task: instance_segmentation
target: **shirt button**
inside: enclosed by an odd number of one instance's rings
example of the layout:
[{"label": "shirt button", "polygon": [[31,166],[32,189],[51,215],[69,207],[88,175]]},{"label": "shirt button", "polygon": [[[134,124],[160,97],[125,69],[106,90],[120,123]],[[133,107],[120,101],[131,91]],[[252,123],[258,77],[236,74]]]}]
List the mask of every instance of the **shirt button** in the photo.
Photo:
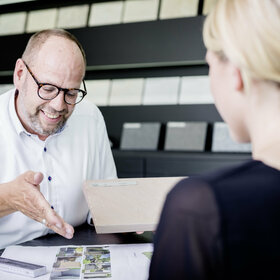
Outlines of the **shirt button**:
[{"label": "shirt button", "polygon": [[52,179],[52,177],[50,176],[48,176],[48,180],[51,181]]},{"label": "shirt button", "polygon": [[45,148],[44,146],[44,152],[48,151],[47,150],[46,146]]}]

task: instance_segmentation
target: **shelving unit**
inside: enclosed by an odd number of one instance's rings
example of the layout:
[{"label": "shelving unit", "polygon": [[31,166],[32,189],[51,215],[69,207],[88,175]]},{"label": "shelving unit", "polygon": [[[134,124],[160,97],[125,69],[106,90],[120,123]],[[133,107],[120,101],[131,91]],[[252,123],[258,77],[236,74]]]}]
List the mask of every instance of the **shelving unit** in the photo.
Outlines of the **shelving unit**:
[{"label": "shelving unit", "polygon": [[113,150],[113,154],[118,168],[118,176],[121,178],[132,177],[150,177],[173,176],[190,176],[208,172],[246,161],[250,158],[250,154],[232,153],[192,152],[147,151],[135,152],[137,151],[127,151]]},{"label": "shelving unit", "polygon": [[[75,35],[84,47],[87,57],[87,74],[90,78],[97,71],[132,69],[151,69],[160,67],[171,68],[178,68],[182,74],[182,66],[205,66],[205,49],[202,42],[201,32],[204,16],[195,17],[134,23],[120,24],[104,26],[79,28],[68,30]],[[0,71],[3,73],[13,70],[14,63],[18,57],[20,57],[31,34],[17,34],[19,35],[0,36],[0,42],[2,47]]]},{"label": "shelving unit", "polygon": [[114,143],[118,148],[119,144],[118,140],[121,138],[122,124],[125,122],[155,122],[166,123],[169,121],[206,121],[210,123],[217,121],[221,121],[221,118],[214,105],[212,104],[202,104],[198,105],[156,105],[134,106],[109,106],[99,107],[104,116],[109,134],[111,138],[116,143]]},{"label": "shelving unit", "polygon": [[171,176],[197,175],[204,172],[207,172],[233,164],[237,164],[250,159],[250,153],[215,153],[210,151],[211,143],[212,123],[222,120],[214,105],[212,104],[202,104],[200,105],[171,105],[149,106],[118,106],[110,107],[108,106],[100,108],[104,116],[110,137],[115,147],[119,147],[119,142],[122,130],[122,124],[125,122],[152,122],[156,121],[165,124],[169,121],[207,121],[210,125],[206,142],[206,152],[179,152],[163,151],[164,131],[162,131],[159,143],[159,151],[124,151],[117,148],[113,149],[113,154],[115,159],[119,177],[148,177]]},{"label": "shelving unit", "polygon": [[[206,51],[202,41],[202,29],[204,16],[200,15],[194,17],[121,24],[73,29],[68,30],[75,35],[84,47],[87,57],[88,66],[86,75],[86,79],[108,79],[180,76],[207,75],[208,67],[205,61],[205,55]],[[116,106],[100,107],[105,119],[109,136],[114,144],[113,152],[117,167],[119,177],[179,176],[197,174],[215,169],[219,167],[241,162],[250,158],[250,154],[226,153],[212,153],[209,148],[204,152],[164,152],[160,144],[159,151],[120,151],[119,146],[123,122],[153,122],[157,121],[165,124],[169,121],[205,121],[211,124],[222,119],[213,104],[203,105],[174,105]],[[0,36],[1,51],[0,56],[1,61],[0,68],[0,83],[12,83],[12,73],[16,59],[20,57],[31,34],[21,34],[8,36]],[[1,13],[54,7],[106,1],[61,1],[58,5],[57,1],[33,1],[24,3],[6,5],[2,6]],[[199,14],[201,14],[203,0],[199,1]]]}]

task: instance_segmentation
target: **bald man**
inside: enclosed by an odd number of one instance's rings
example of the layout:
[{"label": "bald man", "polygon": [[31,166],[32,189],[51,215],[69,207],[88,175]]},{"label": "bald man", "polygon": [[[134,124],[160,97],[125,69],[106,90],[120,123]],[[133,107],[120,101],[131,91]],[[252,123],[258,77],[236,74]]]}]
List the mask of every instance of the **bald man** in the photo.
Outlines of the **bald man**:
[{"label": "bald man", "polygon": [[0,157],[1,161],[0,178],[0,248],[30,240],[51,232],[55,232],[69,239],[73,237],[74,231],[73,226],[77,226],[85,222],[88,216],[88,208],[82,190],[82,185],[85,180],[96,179],[110,179],[116,177],[116,171],[103,118],[97,107],[86,102],[83,98],[87,94],[84,81],[86,66],[85,54],[83,48],[74,36],[65,30],[56,29],[40,31],[31,37],[21,58],[17,59],[14,74],[14,88],[0,96]]}]

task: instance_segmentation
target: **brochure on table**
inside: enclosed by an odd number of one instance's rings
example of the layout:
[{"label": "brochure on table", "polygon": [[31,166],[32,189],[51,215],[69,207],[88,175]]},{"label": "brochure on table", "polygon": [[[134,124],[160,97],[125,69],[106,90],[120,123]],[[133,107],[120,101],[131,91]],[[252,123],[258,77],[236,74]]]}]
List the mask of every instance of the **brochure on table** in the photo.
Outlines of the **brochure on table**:
[{"label": "brochure on table", "polygon": [[[145,243],[141,244],[104,245],[82,246],[73,245],[69,246],[38,247],[16,246],[11,246],[7,248],[2,255],[2,257],[38,264],[43,265],[47,267],[47,274],[36,278],[39,280],[45,280],[50,279],[51,273],[56,265],[63,252],[65,253],[64,257],[67,256],[67,252],[72,251],[78,252],[83,251],[82,263],[80,276],[75,279],[92,279],[99,280],[97,279],[124,280],[143,280],[148,278],[149,265],[153,249],[153,245],[150,243]],[[100,249],[109,251],[104,260],[106,263],[106,269],[110,269],[110,273],[104,279],[104,275],[100,278],[84,278],[84,273],[85,263],[89,263],[90,258],[84,256],[89,251],[102,250]],[[24,276],[20,276],[15,274],[0,271],[0,279],[11,280],[19,280],[28,279]],[[63,265],[67,268],[68,263]],[[60,279],[67,279],[66,277]]]}]

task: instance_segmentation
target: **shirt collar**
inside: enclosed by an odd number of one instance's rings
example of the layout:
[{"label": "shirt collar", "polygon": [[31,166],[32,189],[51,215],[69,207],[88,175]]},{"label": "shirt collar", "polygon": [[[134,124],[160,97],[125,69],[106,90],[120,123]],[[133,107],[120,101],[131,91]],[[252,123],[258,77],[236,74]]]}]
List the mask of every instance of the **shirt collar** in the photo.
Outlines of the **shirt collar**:
[{"label": "shirt collar", "polygon": [[15,99],[18,93],[18,90],[16,89],[14,89],[14,93],[12,94],[11,94],[9,102],[9,109],[10,115],[12,122],[13,125],[18,135],[19,135],[24,132],[25,133],[29,135],[31,134],[27,132],[23,126],[16,112],[16,108]]}]

